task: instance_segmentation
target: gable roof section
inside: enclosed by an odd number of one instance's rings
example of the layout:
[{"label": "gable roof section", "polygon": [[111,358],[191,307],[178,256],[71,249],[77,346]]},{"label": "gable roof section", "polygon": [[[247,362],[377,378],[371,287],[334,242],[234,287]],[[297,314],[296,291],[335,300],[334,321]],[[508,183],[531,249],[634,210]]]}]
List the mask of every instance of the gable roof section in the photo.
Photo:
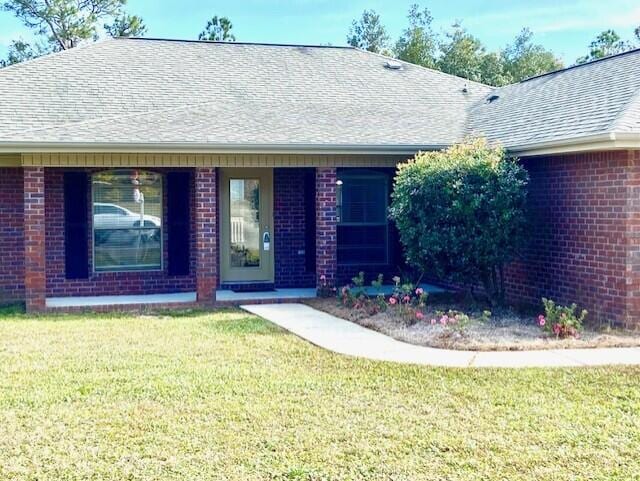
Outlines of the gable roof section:
[{"label": "gable roof section", "polygon": [[27,62],[0,70],[0,145],[67,147],[93,146],[129,148],[228,150],[250,149],[263,150],[414,149],[445,146],[458,140],[464,133],[468,108],[490,91],[489,87],[407,63],[399,70],[386,69],[387,58],[349,47],[322,47],[134,39],[111,39]]},{"label": "gable roof section", "polygon": [[499,97],[490,103],[486,98],[479,101],[471,109],[467,130],[468,134],[485,136],[494,141],[500,141],[506,148],[517,151],[548,145],[574,144],[579,141],[610,140],[633,138],[638,134],[638,146],[640,146],[640,49],[543,75],[515,84],[493,90],[490,95]]}]

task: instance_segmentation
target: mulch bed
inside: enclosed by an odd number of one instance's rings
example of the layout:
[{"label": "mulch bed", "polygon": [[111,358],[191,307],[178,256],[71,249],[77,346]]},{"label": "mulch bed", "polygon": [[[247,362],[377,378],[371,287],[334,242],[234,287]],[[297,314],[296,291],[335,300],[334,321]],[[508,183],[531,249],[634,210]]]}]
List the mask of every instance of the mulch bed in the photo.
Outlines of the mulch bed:
[{"label": "mulch bed", "polygon": [[[483,309],[454,301],[430,304],[425,311],[426,317],[423,321],[414,320],[408,321],[401,316],[397,308],[390,308],[378,314],[370,315],[363,310],[343,307],[337,298],[314,298],[304,302],[317,309],[377,331],[399,340],[413,344],[440,348],[481,351],[493,351],[547,349],[607,347],[640,347],[640,330],[633,331],[604,326],[586,326],[578,338],[558,339],[543,332],[537,324],[533,313],[524,314],[508,308],[494,309],[489,320],[481,320]],[[430,320],[436,316],[436,312],[454,310],[463,312],[471,318],[471,322],[462,329],[457,329],[431,324]]]}]

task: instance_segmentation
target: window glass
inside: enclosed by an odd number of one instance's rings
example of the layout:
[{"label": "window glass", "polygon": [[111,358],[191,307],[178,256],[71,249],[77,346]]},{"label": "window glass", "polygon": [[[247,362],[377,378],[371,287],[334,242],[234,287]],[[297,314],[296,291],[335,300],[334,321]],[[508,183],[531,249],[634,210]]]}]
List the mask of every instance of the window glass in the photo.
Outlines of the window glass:
[{"label": "window glass", "polygon": [[340,175],[337,194],[338,200],[338,227],[337,232],[338,264],[384,264],[388,262],[388,222],[387,218],[388,198],[388,178],[385,174],[372,172],[363,174],[352,173]]},{"label": "window glass", "polygon": [[231,179],[229,191],[230,221],[230,259],[232,267],[260,267],[260,231],[259,227],[260,197],[260,190],[259,179]]},{"label": "window glass", "polygon": [[386,223],[387,193],[386,177],[347,177],[343,179],[342,192],[342,210],[340,218],[340,223]]},{"label": "window glass", "polygon": [[94,250],[94,270],[99,271],[157,270],[162,268],[162,178],[160,174],[136,170],[118,170],[94,174],[92,179]]}]

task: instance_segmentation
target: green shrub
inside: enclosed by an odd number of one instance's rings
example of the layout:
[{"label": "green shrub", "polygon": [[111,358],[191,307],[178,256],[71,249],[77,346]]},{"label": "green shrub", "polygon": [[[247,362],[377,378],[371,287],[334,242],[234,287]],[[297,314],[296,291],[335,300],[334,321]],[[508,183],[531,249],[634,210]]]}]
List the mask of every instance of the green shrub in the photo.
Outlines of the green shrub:
[{"label": "green shrub", "polygon": [[390,214],[398,229],[407,262],[413,267],[470,287],[481,283],[492,301],[502,301],[504,297],[503,266],[515,257],[523,242],[525,227],[525,207],[528,179],[527,171],[514,159],[507,158],[502,148],[489,146],[485,140],[477,139],[442,151],[421,153],[412,160],[400,166],[394,184]]}]

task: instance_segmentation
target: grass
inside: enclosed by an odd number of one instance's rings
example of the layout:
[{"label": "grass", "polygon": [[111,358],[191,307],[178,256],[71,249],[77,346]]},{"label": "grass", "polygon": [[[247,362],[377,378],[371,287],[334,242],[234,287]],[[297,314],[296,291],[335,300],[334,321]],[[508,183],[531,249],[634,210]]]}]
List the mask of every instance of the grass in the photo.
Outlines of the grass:
[{"label": "grass", "polygon": [[241,311],[197,312],[168,315],[68,315],[31,318],[14,310],[0,313],[0,480],[405,480],[640,480],[640,368],[600,368],[529,370],[465,370],[418,367],[354,359],[323,351]]}]

